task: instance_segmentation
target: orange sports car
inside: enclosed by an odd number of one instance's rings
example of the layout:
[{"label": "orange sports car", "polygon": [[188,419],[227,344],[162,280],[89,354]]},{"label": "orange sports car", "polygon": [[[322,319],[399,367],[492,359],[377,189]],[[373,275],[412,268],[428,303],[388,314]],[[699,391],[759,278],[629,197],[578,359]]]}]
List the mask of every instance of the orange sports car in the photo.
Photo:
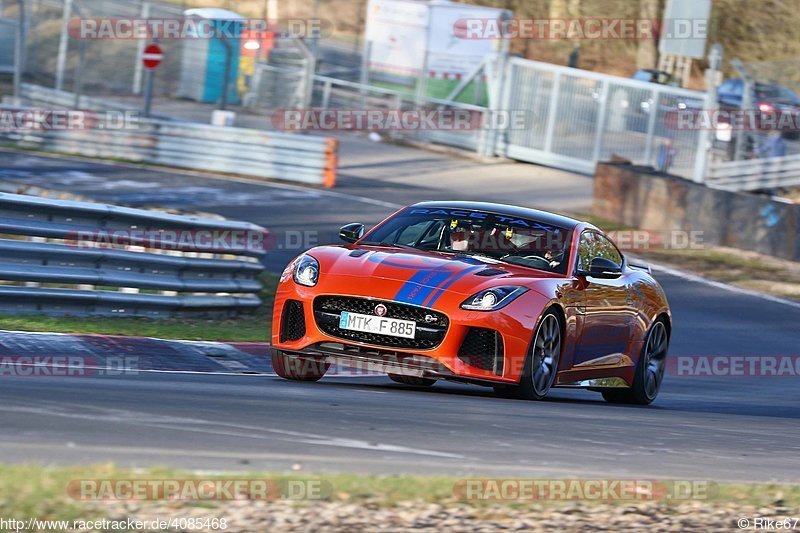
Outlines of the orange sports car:
[{"label": "orange sports car", "polygon": [[333,363],[387,373],[392,380],[414,386],[429,386],[441,379],[491,386],[502,396],[541,400],[552,387],[580,387],[599,392],[610,402],[648,404],[656,398],[663,378],[672,324],[666,296],[646,266],[636,265],[626,258],[606,235],[591,224],[539,210],[479,202],[422,202],[402,209],[365,233],[364,224],[349,224],[340,229],[340,238],[348,244],[316,247],[297,257],[283,271],[274,303],[271,357],[274,370],[281,378],[316,382]]}]

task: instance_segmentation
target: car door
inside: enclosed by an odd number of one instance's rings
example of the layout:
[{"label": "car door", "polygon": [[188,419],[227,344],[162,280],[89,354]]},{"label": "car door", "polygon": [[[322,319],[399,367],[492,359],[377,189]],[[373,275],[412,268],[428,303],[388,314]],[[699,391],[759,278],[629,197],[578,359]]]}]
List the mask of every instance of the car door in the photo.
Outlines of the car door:
[{"label": "car door", "polygon": [[[603,279],[581,275],[578,284],[583,311],[583,326],[573,359],[573,367],[616,364],[623,359],[630,332],[631,320],[627,276],[624,269],[619,278]],[[614,244],[606,237],[597,231],[587,230],[582,233],[578,248],[577,261],[577,271],[588,271],[592,259],[599,257],[609,259],[622,267],[624,258]]]}]

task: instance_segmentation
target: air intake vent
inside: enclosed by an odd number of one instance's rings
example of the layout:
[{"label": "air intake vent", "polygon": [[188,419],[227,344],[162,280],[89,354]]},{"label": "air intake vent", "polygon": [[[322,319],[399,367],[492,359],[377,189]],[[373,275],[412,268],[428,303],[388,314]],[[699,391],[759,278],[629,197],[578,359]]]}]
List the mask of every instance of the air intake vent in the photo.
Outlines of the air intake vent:
[{"label": "air intake vent", "polygon": [[474,275],[479,276],[491,277],[492,276],[507,274],[507,271],[501,269],[495,268],[485,268],[475,273]]},{"label": "air intake vent", "polygon": [[472,327],[469,330],[459,350],[458,357],[465,363],[471,366],[484,370],[492,371],[495,375],[502,375],[503,371],[504,357],[504,351],[502,337],[497,331],[489,329]]},{"label": "air intake vent", "polygon": [[304,311],[302,302],[294,300],[287,300],[283,308],[281,321],[280,342],[295,341],[306,335],[306,329]]}]

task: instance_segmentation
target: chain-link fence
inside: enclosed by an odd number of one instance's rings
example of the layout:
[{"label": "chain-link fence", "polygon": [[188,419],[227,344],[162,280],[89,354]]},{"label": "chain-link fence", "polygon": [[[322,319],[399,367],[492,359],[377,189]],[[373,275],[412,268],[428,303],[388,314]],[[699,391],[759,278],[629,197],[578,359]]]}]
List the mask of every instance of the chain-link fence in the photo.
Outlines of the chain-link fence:
[{"label": "chain-link fence", "polygon": [[[26,80],[54,87],[60,77],[63,90],[72,90],[80,78],[81,91],[87,94],[125,96],[141,93],[144,76],[140,58],[145,42],[140,39],[79,39],[74,36],[74,24],[80,19],[128,19],[147,18],[174,19],[182,17],[181,6],[139,0],[28,0],[28,19]],[[185,41],[163,41],[164,56],[154,87],[156,94],[174,94],[178,86]],[[64,15],[71,24],[65,27]],[[58,52],[66,50],[66,54],[60,57]]]}]

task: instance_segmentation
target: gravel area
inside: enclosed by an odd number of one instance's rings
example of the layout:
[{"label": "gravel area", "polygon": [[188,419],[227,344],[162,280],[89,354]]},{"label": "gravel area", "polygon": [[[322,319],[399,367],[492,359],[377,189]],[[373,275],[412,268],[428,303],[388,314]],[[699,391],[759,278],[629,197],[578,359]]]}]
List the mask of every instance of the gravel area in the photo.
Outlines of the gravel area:
[{"label": "gravel area", "polygon": [[752,507],[735,503],[689,502],[669,505],[655,501],[633,505],[619,505],[570,503],[551,506],[528,506],[521,508],[506,506],[489,506],[478,508],[460,505],[447,505],[424,503],[401,503],[391,507],[340,502],[301,503],[288,501],[258,502],[233,501],[216,508],[194,507],[179,503],[153,504],[132,503],[112,504],[106,511],[110,518],[123,519],[129,516],[143,520],[197,517],[215,517],[227,519],[225,532],[282,531],[302,532],[333,531],[383,531],[400,532],[423,531],[485,532],[494,531],[584,531],[588,529],[599,531],[626,531],[671,532],[694,530],[703,531],[736,531],[738,519],[749,519],[752,528],[754,517],[777,519],[800,516],[800,508],[783,507],[779,502],[773,507]]}]

